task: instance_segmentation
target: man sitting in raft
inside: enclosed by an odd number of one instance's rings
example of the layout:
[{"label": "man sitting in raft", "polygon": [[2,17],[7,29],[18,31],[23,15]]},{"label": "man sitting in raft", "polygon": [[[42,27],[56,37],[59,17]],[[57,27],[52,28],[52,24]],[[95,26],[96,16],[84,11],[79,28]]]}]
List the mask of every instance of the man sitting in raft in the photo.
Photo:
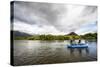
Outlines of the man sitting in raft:
[{"label": "man sitting in raft", "polygon": [[78,44],[81,45],[86,44],[86,41],[84,40],[80,40],[79,38]]},{"label": "man sitting in raft", "polygon": [[75,40],[71,39],[70,42],[71,45],[75,45],[75,42],[74,44]]},{"label": "man sitting in raft", "polygon": [[78,44],[81,44],[81,40],[79,38]]}]

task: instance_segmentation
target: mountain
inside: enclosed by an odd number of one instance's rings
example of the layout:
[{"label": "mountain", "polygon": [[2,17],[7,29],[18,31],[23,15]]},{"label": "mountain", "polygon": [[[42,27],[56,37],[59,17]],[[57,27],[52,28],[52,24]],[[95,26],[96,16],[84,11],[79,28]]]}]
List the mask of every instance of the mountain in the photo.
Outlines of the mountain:
[{"label": "mountain", "polygon": [[74,32],[70,32],[70,33],[66,35],[77,35],[75,36],[79,35]]},{"label": "mountain", "polygon": [[11,36],[13,33],[13,36],[33,36],[31,35],[23,32],[17,31],[11,31]]}]

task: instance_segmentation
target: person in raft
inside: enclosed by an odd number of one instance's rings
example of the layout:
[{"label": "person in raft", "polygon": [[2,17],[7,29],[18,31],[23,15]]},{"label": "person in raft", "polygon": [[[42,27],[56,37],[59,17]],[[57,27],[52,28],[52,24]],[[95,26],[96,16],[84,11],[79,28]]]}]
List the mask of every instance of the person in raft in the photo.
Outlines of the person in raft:
[{"label": "person in raft", "polygon": [[71,45],[74,45],[74,41],[76,40],[71,39],[70,42]]},{"label": "person in raft", "polygon": [[79,38],[78,44],[82,45],[87,43],[86,42],[85,40],[80,40]]},{"label": "person in raft", "polygon": [[81,40],[79,38],[78,44],[81,44]]}]

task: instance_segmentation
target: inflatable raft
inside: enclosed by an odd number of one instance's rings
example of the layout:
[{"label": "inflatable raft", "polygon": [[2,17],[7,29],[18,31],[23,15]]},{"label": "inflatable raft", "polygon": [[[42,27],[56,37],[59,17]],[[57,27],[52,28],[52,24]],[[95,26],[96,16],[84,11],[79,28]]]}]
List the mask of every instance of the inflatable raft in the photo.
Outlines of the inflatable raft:
[{"label": "inflatable raft", "polygon": [[88,45],[82,44],[72,44],[67,46],[69,48],[88,48]]}]

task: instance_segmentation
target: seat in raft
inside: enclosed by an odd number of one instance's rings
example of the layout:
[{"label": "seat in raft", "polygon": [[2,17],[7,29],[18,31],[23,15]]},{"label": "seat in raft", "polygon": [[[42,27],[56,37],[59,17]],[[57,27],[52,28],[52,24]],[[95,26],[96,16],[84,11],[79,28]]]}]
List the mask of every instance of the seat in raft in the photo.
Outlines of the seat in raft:
[{"label": "seat in raft", "polygon": [[72,44],[67,46],[69,48],[88,48],[88,45],[82,44]]}]

